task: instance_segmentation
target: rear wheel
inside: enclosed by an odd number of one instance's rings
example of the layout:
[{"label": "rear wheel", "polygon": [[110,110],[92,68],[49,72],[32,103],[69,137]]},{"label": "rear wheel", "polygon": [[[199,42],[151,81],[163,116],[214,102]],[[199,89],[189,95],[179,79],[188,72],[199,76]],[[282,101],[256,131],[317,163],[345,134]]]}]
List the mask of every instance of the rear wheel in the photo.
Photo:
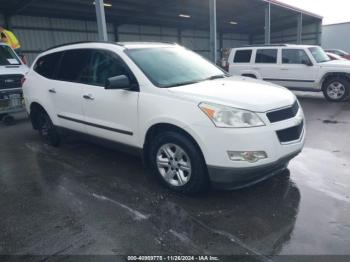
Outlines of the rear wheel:
[{"label": "rear wheel", "polygon": [[4,115],[6,116],[3,116],[2,120],[5,125],[8,126],[13,125],[15,123],[15,119],[14,117],[9,115]]},{"label": "rear wheel", "polygon": [[60,143],[61,139],[56,127],[53,124],[49,116],[46,112],[42,111],[40,112],[39,112],[37,116],[38,118],[38,130],[39,134],[44,141],[48,144],[52,146],[57,147]]},{"label": "rear wheel", "polygon": [[344,78],[340,78],[334,77],[329,79],[324,83],[323,92],[325,97],[328,101],[335,102],[339,102],[343,101],[348,98],[349,95],[350,83],[347,79]]},{"label": "rear wheel", "polygon": [[4,120],[2,119],[7,115],[5,114],[0,114],[0,121]]},{"label": "rear wheel", "polygon": [[206,166],[201,153],[197,146],[185,135],[172,131],[167,131],[156,136],[149,146],[149,165],[151,170],[164,185],[173,190],[181,193],[194,195],[207,190],[209,186],[209,181]]}]

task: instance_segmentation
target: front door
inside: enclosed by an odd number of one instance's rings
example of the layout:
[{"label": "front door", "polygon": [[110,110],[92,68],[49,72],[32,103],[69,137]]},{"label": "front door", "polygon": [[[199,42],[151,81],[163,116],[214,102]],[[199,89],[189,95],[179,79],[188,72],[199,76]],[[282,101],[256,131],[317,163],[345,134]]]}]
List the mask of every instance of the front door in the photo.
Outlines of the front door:
[{"label": "front door", "polygon": [[87,126],[88,133],[95,136],[130,145],[136,145],[137,141],[138,106],[139,90],[107,90],[104,88],[108,78],[120,75],[124,75],[128,76],[132,85],[137,85],[136,79],[121,58],[111,51],[103,50],[97,50],[92,53],[90,69],[90,84],[84,86],[83,99],[83,109]]},{"label": "front door", "polygon": [[282,63],[279,72],[278,80],[274,81],[277,84],[290,88],[301,89],[311,89],[316,87],[316,81],[317,75],[319,70],[317,65],[312,65],[312,63],[305,51],[302,49],[282,49]]}]

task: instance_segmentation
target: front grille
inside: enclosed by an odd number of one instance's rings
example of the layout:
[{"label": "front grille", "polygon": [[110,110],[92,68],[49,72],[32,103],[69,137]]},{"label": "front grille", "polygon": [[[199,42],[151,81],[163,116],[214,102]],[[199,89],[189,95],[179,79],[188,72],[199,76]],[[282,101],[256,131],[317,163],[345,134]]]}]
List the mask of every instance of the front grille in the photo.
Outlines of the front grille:
[{"label": "front grille", "polygon": [[297,101],[292,105],[293,106],[284,109],[278,110],[271,112],[267,113],[267,117],[271,123],[273,123],[289,119],[295,117],[299,110],[299,105]]},{"label": "front grille", "polygon": [[282,130],[280,130],[276,132],[280,142],[282,143],[286,143],[294,141],[299,140],[302,134],[304,126],[304,122],[300,122],[302,123],[297,126],[296,126]]},{"label": "front grille", "polygon": [[0,75],[0,90],[4,89],[8,89],[19,88],[21,87],[21,80],[23,76],[24,75],[18,74],[13,74],[11,75]]}]

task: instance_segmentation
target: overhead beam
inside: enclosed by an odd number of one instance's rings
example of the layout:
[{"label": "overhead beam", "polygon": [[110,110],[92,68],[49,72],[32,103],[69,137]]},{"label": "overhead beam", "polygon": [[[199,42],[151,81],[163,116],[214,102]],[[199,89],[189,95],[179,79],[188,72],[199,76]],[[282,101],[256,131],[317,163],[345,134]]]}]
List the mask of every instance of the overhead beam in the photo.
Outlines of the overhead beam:
[{"label": "overhead beam", "polygon": [[217,62],[217,29],[216,10],[216,0],[209,0],[209,5],[210,13],[209,11],[210,21],[210,53],[212,62],[215,63]]},{"label": "overhead beam", "polygon": [[95,0],[96,16],[98,28],[98,32],[99,40],[104,41],[108,41],[107,28],[104,9],[104,4],[103,0]]}]

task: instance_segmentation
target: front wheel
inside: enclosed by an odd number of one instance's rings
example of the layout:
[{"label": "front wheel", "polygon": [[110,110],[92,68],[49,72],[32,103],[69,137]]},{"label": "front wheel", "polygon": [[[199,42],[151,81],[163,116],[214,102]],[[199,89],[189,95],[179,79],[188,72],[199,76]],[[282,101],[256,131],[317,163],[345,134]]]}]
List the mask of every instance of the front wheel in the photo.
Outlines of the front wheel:
[{"label": "front wheel", "polygon": [[46,112],[40,112],[38,116],[38,130],[39,134],[46,143],[50,145],[55,147],[59,146],[61,139],[56,127],[54,125],[51,120],[49,116]]},{"label": "front wheel", "polygon": [[335,78],[331,78],[325,82],[323,90],[324,95],[327,100],[333,102],[339,102],[343,101],[348,98],[349,95],[350,83],[347,79],[343,78],[339,78],[333,77]]},{"label": "front wheel", "polygon": [[151,170],[164,185],[173,190],[181,193],[193,195],[207,190],[209,186],[209,180],[205,163],[202,154],[196,145],[186,136],[180,133],[171,131],[167,131],[156,136],[154,140],[151,143],[149,149],[149,162]]}]

